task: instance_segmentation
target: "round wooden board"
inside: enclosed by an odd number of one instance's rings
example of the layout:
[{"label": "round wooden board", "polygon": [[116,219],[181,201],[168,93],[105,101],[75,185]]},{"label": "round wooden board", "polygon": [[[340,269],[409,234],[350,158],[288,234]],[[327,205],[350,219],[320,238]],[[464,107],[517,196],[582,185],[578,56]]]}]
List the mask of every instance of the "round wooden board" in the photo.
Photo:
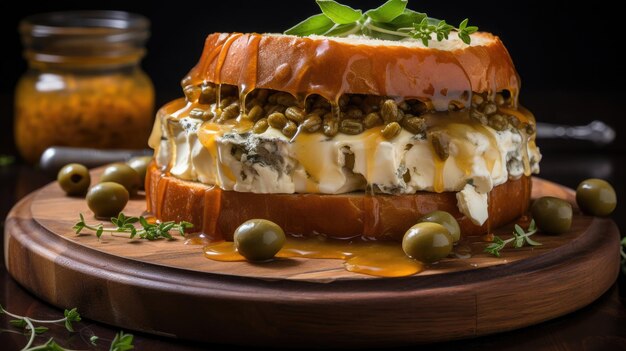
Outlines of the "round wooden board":
[{"label": "round wooden board", "polygon": [[[18,282],[44,300],[64,308],[77,307],[84,317],[129,329],[181,338],[228,344],[308,347],[331,346],[365,347],[405,345],[476,336],[523,327],[571,312],[592,302],[609,288],[617,277],[619,266],[619,231],[612,220],[583,216],[576,210],[571,231],[560,236],[534,235],[544,246],[504,250],[500,259],[482,253],[467,259],[447,259],[417,275],[404,278],[380,278],[347,272],[340,260],[287,259],[265,264],[211,261],[203,257],[201,246],[184,245],[183,240],[147,242],[105,235],[99,242],[94,235],[75,235],[71,229],[81,211],[91,223],[92,215],[83,199],[65,197],[55,182],[21,200],[8,215],[5,227],[6,268]],[[542,179],[533,179],[533,196],[553,195],[573,201],[573,191]],[[132,199],[124,212],[130,215],[140,215],[145,207],[144,198]],[[511,231],[511,227],[499,229],[497,234],[505,236]]]}]

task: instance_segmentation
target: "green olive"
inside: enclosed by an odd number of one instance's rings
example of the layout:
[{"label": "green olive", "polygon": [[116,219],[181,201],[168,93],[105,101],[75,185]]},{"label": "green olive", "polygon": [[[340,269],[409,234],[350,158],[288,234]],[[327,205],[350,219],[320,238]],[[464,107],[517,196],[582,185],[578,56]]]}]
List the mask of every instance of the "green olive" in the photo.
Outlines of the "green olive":
[{"label": "green olive", "polygon": [[579,184],[576,191],[576,200],[578,205],[583,212],[596,216],[606,216],[612,213],[616,206],[617,201],[615,191],[611,184],[601,179],[587,179]]},{"label": "green olive", "polygon": [[88,169],[83,165],[75,163],[71,163],[63,167],[59,172],[57,176],[57,180],[61,188],[65,191],[67,195],[84,195],[88,190],[91,180]]},{"label": "green olive", "polygon": [[438,261],[448,256],[452,250],[453,242],[453,237],[445,227],[439,223],[427,222],[421,222],[411,227],[404,235],[402,243],[402,247],[407,256],[426,263],[430,263]]},{"label": "green olive", "polygon": [[562,199],[554,197],[546,196],[535,200],[531,208],[532,216],[538,228],[547,233],[558,234],[568,231],[570,229],[572,221],[572,208],[569,202]]},{"label": "green olive", "polygon": [[450,213],[443,211],[434,211],[427,214],[420,218],[418,222],[431,222],[438,223],[444,226],[449,232],[452,237],[454,242],[457,242],[460,238],[460,227],[457,221]]},{"label": "green olive", "polygon": [[264,261],[272,259],[284,245],[285,239],[284,231],[276,223],[262,219],[252,219],[245,222],[238,227],[234,234],[234,242],[238,252],[248,260],[253,261]]},{"label": "green olive", "polygon": [[132,168],[129,165],[121,163],[115,163],[105,168],[105,169],[100,179],[100,182],[114,182],[120,184],[125,187],[128,192],[130,196],[134,196],[139,188],[141,183],[140,177],[138,173]]},{"label": "green olive", "polygon": [[90,189],[86,196],[87,203],[89,207],[94,213],[96,217],[104,218],[117,217],[120,212],[124,209],[129,199],[129,194],[125,187],[117,183],[111,182],[103,182],[96,185]]},{"label": "green olive", "polygon": [[127,163],[130,167],[134,169],[139,175],[140,179],[140,190],[144,190],[145,184],[145,180],[148,166],[153,158],[149,156],[142,156],[140,157],[134,157],[130,159]]}]

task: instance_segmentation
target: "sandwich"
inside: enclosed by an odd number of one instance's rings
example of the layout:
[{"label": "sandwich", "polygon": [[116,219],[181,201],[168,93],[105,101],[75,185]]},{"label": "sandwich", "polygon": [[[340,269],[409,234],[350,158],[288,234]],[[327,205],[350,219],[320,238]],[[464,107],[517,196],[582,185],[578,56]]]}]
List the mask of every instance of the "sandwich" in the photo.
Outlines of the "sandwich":
[{"label": "sandwich", "polygon": [[423,215],[435,210],[447,211],[457,219],[463,236],[482,235],[523,215],[528,209],[531,191],[531,174],[538,172],[541,156],[535,142],[535,117],[518,103],[520,80],[507,50],[499,38],[486,32],[463,33],[449,32],[446,40],[390,40],[350,34],[346,36],[237,33],[216,33],[208,36],[199,62],[182,81],[184,97],[164,105],[158,113],[149,143],[156,153],[146,181],[147,207],[160,220],[188,221],[211,240],[232,240],[234,230],[250,218],[263,218],[277,223],[287,234],[298,237],[319,236],[341,239],[385,240],[401,241],[405,232]]}]

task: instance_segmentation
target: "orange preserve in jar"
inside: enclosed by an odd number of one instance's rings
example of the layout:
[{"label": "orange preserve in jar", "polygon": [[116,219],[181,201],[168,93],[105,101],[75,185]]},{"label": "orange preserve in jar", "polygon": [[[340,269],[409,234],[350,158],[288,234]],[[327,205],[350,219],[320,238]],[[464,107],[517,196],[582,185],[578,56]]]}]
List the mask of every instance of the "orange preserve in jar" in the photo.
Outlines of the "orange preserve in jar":
[{"label": "orange preserve in jar", "polygon": [[149,21],[142,16],[116,11],[77,11],[41,14],[28,17],[21,22],[19,28],[25,49],[24,54],[30,68],[21,78],[16,88],[15,105],[15,139],[19,152],[28,162],[36,162],[48,146],[67,146],[120,149],[145,148],[153,122],[154,92],[152,82],[138,65],[145,52],[144,45],[149,35]]}]

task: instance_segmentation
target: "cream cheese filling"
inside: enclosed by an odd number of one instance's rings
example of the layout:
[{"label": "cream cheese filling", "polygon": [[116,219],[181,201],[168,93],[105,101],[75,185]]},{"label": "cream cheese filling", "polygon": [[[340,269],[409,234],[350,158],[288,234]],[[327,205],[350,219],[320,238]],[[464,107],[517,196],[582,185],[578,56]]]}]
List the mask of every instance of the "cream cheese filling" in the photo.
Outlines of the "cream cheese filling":
[{"label": "cream cheese filling", "polygon": [[365,190],[388,194],[410,194],[420,191],[442,192],[447,191],[457,192],[458,208],[475,223],[481,225],[486,221],[488,211],[487,194],[493,187],[505,183],[508,179],[539,172],[538,164],[541,156],[534,142],[524,143],[525,136],[515,129],[496,131],[490,127],[453,123],[434,127],[446,135],[449,156],[444,160],[435,152],[432,141],[424,134],[415,135],[403,129],[393,140],[385,140],[377,127],[356,135],[340,134],[331,139],[320,133],[299,133],[291,140],[278,130],[270,127],[264,133],[238,132],[231,127],[188,117],[182,117],[160,116],[155,126],[161,133],[160,142],[151,142],[156,149],[156,161],[159,166],[169,168],[170,173],[177,178],[219,186],[225,190],[260,193],[308,193],[339,194]]}]

